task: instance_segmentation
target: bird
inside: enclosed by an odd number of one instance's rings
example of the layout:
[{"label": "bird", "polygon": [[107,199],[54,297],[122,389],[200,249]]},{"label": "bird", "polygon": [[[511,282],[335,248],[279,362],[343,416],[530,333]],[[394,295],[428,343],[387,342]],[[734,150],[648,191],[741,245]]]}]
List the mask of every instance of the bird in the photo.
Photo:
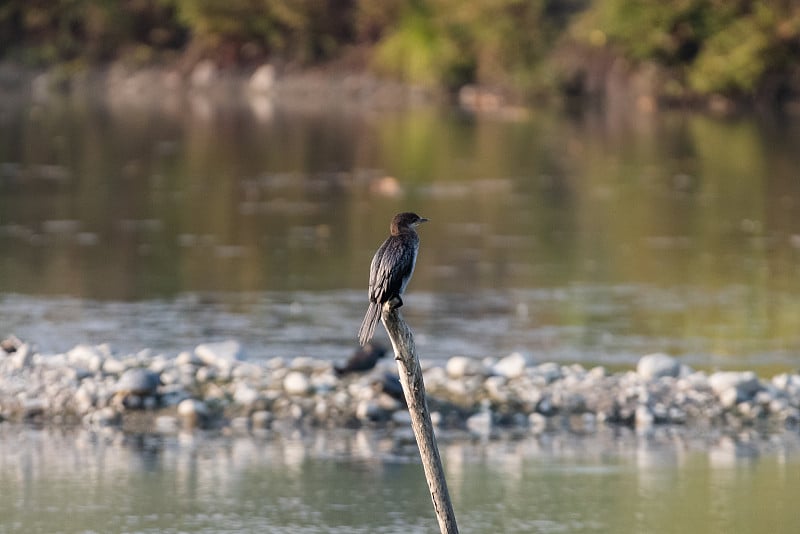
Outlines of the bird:
[{"label": "bird", "polygon": [[368,371],[374,368],[378,360],[386,355],[386,348],[382,345],[374,342],[370,342],[359,348],[347,361],[343,366],[334,366],[334,371],[337,376],[343,376],[347,374],[352,373]]},{"label": "bird", "polygon": [[389,302],[393,309],[404,305],[401,296],[406,288],[415,268],[419,245],[419,237],[414,227],[429,220],[411,212],[402,212],[394,216],[390,225],[390,235],[376,252],[371,262],[368,293],[369,305],[358,334],[360,345],[366,345],[373,336],[384,303]]}]

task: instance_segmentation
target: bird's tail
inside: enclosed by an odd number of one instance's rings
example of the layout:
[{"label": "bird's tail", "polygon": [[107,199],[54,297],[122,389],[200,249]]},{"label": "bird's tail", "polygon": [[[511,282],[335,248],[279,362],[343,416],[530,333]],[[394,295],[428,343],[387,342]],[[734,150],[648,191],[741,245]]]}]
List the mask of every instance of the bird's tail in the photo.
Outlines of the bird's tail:
[{"label": "bird's tail", "polygon": [[380,305],[371,301],[359,331],[359,342],[361,346],[365,345],[372,339],[378,321],[380,317]]}]

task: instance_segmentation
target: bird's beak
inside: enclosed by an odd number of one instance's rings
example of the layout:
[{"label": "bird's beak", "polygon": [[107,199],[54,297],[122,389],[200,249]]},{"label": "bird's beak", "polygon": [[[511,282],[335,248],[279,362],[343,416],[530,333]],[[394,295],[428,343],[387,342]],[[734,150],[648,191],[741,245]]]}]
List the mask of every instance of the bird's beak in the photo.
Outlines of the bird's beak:
[{"label": "bird's beak", "polygon": [[429,221],[429,219],[425,218],[420,218],[419,221],[417,221],[416,225],[418,225]]}]

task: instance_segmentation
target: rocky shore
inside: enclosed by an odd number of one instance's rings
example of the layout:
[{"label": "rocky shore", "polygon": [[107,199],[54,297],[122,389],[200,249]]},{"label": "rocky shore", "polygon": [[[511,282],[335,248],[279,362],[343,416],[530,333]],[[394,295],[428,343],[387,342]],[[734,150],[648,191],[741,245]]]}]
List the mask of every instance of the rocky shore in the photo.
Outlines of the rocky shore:
[{"label": "rocky shore", "polygon": [[[115,354],[108,345],[80,345],[63,354],[41,354],[32,345],[11,337],[2,342],[0,353],[0,420],[55,425],[81,425],[87,428],[164,433],[199,428],[236,433],[300,427],[408,427],[408,417],[394,374],[394,362],[389,357],[371,371],[338,376],[331,362],[305,357],[250,362],[236,340],[204,344],[171,357],[144,350],[135,354]],[[506,431],[536,433],[563,431],[589,435],[609,427],[627,427],[643,433],[666,426],[736,432],[748,429],[768,432],[797,431],[800,424],[800,374],[780,374],[766,380],[749,371],[708,373],[692,369],[666,354],[645,355],[633,370],[611,373],[604,368],[536,362],[527,354],[515,353],[499,359],[478,360],[454,356],[444,366],[422,363],[430,405],[435,423],[442,429],[457,429],[488,437]]]}]

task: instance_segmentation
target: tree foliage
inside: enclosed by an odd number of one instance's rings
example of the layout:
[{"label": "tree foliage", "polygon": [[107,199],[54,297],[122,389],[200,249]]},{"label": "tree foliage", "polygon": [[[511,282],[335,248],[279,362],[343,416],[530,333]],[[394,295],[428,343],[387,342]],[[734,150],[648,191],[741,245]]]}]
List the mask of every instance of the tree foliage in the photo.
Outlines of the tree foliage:
[{"label": "tree foliage", "polygon": [[756,95],[766,88],[796,83],[800,58],[800,3],[781,0],[384,0],[6,0],[0,4],[0,59],[12,59],[34,67],[66,63],[94,64],[117,60],[152,61],[183,54],[211,57],[223,65],[239,65],[275,59],[301,65],[336,60],[352,49],[366,50],[370,68],[411,82],[450,87],[471,83],[496,85],[524,93],[540,84],[549,61],[565,44],[582,42],[628,59],[633,64],[650,62],[670,71],[686,94]]}]

